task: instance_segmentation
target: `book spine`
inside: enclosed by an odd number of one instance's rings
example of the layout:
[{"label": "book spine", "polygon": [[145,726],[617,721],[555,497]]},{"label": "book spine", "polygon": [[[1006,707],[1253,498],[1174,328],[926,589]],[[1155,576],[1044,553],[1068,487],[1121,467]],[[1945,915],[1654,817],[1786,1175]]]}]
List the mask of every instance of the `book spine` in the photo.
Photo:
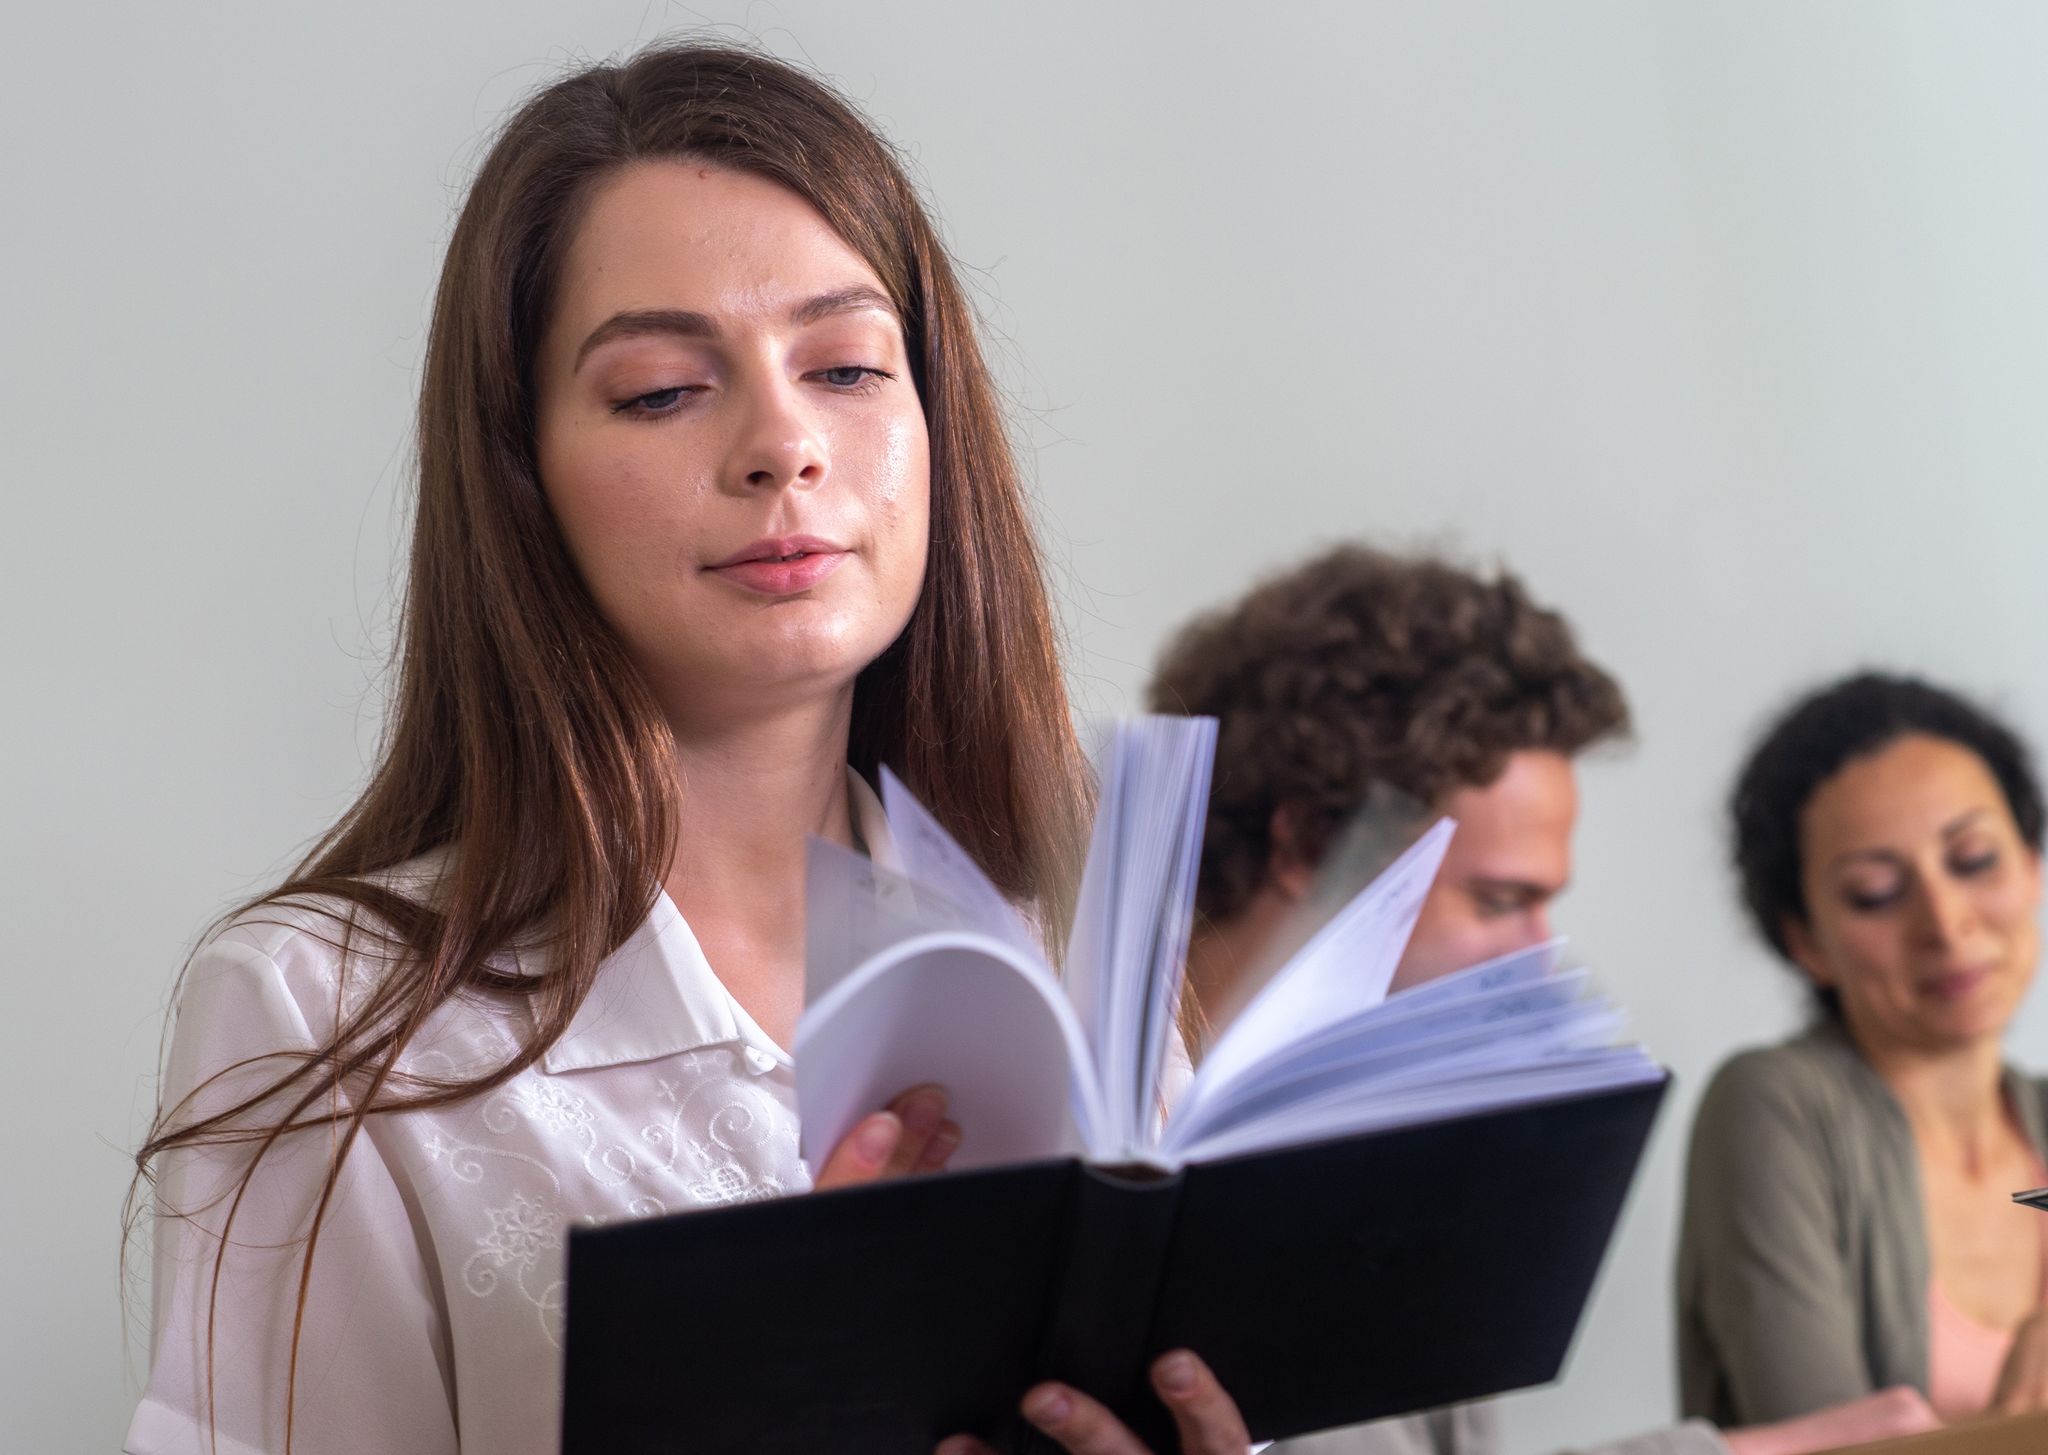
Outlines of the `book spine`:
[{"label": "book spine", "polygon": [[[1183,1176],[1146,1170],[1129,1172],[1084,1166],[1076,1179],[1036,1369],[1036,1379],[1062,1381],[1107,1404],[1155,1451],[1169,1452],[1177,1447],[1170,1417],[1150,1388],[1149,1362],[1164,1350],[1152,1349],[1152,1327],[1180,1200]],[[1010,1448],[1019,1455],[1053,1455],[1060,1447],[1019,1420]]]}]

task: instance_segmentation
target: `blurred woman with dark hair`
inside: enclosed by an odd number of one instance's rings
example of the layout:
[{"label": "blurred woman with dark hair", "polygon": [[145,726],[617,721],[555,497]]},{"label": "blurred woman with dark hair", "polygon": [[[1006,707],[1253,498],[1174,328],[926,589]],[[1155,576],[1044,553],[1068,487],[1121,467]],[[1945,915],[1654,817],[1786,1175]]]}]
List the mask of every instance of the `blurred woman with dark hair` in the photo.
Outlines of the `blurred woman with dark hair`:
[{"label": "blurred woman with dark hair", "polygon": [[1862,674],[1801,700],[1766,733],[1743,766],[1730,801],[1735,862],[1754,927],[1814,991],[1816,1024],[1792,1042],[1734,1057],[1706,1091],[1693,1132],[1677,1278],[1682,1403],[1687,1413],[1727,1422],[1779,1419],[1899,1383],[1922,1389],[1944,1419],[2048,1407],[2048,1219],[2011,1203],[2010,1192],[2048,1182],[2048,1086],[2005,1065],[2000,1043],[2034,976],[2041,945],[2043,799],[2028,752],[2013,731],[1964,698],[1918,680]]}]

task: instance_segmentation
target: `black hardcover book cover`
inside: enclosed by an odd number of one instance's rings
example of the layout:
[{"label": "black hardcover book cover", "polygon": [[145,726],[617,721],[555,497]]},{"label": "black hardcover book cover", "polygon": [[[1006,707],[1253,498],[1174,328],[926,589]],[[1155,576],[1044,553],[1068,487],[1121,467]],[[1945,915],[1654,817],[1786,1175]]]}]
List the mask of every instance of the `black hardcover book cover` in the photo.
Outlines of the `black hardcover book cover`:
[{"label": "black hardcover book cover", "polygon": [[1183,1346],[1205,1357],[1240,1405],[1255,1440],[1277,1438],[1499,1393],[1553,1379],[1560,1369],[1664,1090],[1662,1082],[1184,1167],[1179,1173],[1094,1167],[1072,1160],[953,1174],[574,1231],[569,1239],[563,1454],[913,1455],[962,1430],[1014,1451],[1033,1447],[1015,1407],[1032,1383],[1059,1377],[1107,1402],[1161,1455],[1176,1450],[1170,1421],[1145,1381],[1152,1358]]}]

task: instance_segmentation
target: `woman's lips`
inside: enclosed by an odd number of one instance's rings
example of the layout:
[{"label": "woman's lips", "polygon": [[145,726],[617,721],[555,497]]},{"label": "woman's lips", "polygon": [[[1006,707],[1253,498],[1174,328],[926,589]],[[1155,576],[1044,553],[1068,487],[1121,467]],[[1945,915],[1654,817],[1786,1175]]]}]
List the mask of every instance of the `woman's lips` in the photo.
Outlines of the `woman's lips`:
[{"label": "woman's lips", "polygon": [[1990,967],[1974,967],[1947,971],[1924,979],[1919,983],[1922,993],[1937,1000],[1950,1002],[1962,999],[1974,992],[1987,980],[1991,973]]},{"label": "woman's lips", "polygon": [[773,596],[792,595],[809,589],[824,580],[847,559],[848,552],[826,549],[787,555],[756,557],[710,568],[711,573],[758,594]]}]

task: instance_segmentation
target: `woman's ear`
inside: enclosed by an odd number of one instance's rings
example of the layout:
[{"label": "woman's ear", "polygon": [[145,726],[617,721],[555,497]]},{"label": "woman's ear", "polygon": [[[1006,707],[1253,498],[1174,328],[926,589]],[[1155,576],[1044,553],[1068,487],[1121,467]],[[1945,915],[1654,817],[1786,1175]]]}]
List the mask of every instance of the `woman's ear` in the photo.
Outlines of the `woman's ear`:
[{"label": "woman's ear", "polygon": [[1289,903],[1299,902],[1308,896],[1314,879],[1315,866],[1302,851],[1303,838],[1303,815],[1298,805],[1284,804],[1274,809],[1269,821],[1269,854],[1266,869],[1266,884],[1273,892]]},{"label": "woman's ear", "polygon": [[1782,923],[1782,934],[1787,953],[1793,961],[1815,984],[1824,989],[1836,989],[1836,978],[1826,958],[1821,952],[1809,925],[1802,919],[1788,915]]}]

